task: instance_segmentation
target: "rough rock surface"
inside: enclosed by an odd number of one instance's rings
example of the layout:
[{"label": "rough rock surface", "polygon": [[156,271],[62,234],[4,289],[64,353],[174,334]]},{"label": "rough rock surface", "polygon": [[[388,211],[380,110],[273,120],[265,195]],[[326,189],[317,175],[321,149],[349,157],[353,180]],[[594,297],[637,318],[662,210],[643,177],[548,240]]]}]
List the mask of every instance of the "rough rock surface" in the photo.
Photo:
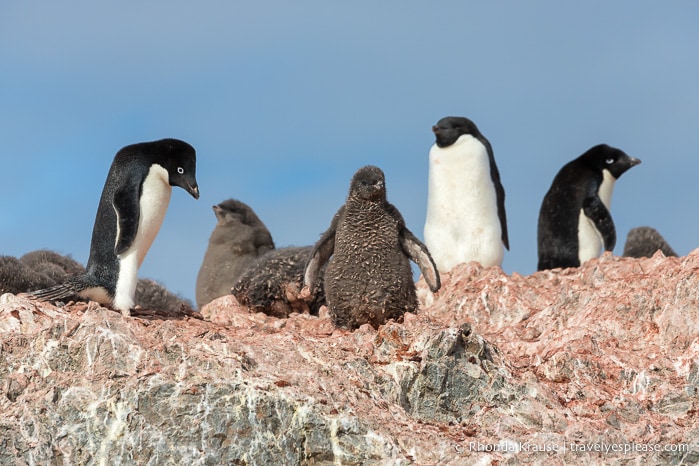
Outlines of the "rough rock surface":
[{"label": "rough rock surface", "polygon": [[578,269],[543,271],[527,277],[466,264],[443,276],[443,288],[434,296],[420,283],[422,310],[374,330],[366,325],[353,332],[334,329],[325,311],[317,317],[297,313],[284,320],[245,310],[230,295],[214,301],[197,314],[151,313],[126,317],[95,305],[80,303],[59,308],[6,294],[0,300],[0,464],[554,464],[691,464],[699,462],[699,254],[699,250],[686,257],[634,259],[603,256]]}]

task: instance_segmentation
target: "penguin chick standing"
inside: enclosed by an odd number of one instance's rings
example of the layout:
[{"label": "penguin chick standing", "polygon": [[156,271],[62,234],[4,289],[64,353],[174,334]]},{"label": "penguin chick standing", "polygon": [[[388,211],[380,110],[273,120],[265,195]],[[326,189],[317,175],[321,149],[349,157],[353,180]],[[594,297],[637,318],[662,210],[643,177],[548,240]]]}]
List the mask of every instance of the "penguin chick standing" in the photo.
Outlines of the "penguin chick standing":
[{"label": "penguin chick standing", "polygon": [[248,205],[235,199],[230,199],[212,207],[217,219],[217,224],[210,237],[208,246],[202,264],[198,273],[196,287],[196,301],[199,309],[214,299],[231,293],[231,288],[251,263],[258,257],[275,248],[272,236],[265,225]]},{"label": "penguin chick standing", "polygon": [[116,155],[110,168],[100,200],[94,225],[89,257],[85,273],[54,287],[29,293],[33,297],[43,300],[58,300],[74,295],[112,306],[126,316],[130,315],[130,310],[133,306],[137,283],[137,272],[163,221],[169,202],[173,185],[181,187],[198,200],[199,192],[195,176],[196,156],[194,148],[185,142],[177,139],[164,139],[156,141],[125,146]]},{"label": "penguin chick standing", "polygon": [[591,258],[599,257],[603,249],[612,252],[616,242],[615,228],[610,212],[610,205],[613,188],[617,179],[629,169],[642,162],[616,148],[602,144],[593,147],[579,157],[565,165],[555,177],[549,190],[543,199],[538,220],[538,270],[557,268],[577,267]]},{"label": "penguin chick standing", "polygon": [[407,229],[403,217],[395,207],[387,201],[384,172],[374,166],[367,166],[358,170],[352,178],[349,194],[346,202],[335,215],[330,226],[314,246],[304,276],[304,283],[313,292],[318,289],[320,269],[329,260],[324,273],[324,289],[332,321],[336,326],[354,329],[367,322],[376,328],[390,319],[398,319],[406,312],[417,310],[418,303],[409,259],[417,263],[431,291],[437,291],[440,286],[439,274],[427,248]]},{"label": "penguin chick standing", "polygon": [[505,248],[509,249],[505,204],[505,195],[491,145],[471,120],[463,117],[444,117],[432,129],[437,140],[430,150],[429,163],[427,211],[424,233],[425,242],[440,272],[447,273],[457,264],[475,261],[486,267],[501,266]]}]

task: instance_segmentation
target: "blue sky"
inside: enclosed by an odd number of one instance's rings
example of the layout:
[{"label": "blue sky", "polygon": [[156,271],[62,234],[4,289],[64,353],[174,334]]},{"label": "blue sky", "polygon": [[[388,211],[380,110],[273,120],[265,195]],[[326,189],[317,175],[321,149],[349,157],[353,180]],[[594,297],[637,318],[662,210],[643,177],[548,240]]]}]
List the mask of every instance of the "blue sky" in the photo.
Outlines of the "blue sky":
[{"label": "blue sky", "polygon": [[0,202],[0,254],[15,255],[46,247],[86,262],[97,203],[114,154],[127,144],[169,137],[184,139],[197,149],[201,197],[197,202],[181,189],[174,190],[166,220],[139,274],[160,281],[172,290],[193,300],[196,276],[216,220],[210,206],[231,197],[250,204],[269,228],[278,246],[314,244],[344,200],[352,173],[365,164],[376,164],[386,173],[389,200],[402,212],[410,229],[421,239],[426,207],[428,151],[434,140],[430,127],[444,115],[471,117],[492,144],[505,188],[511,247],[505,258],[503,270],[528,275],[536,269],[536,222],[541,201],[558,169],[593,145],[607,142],[644,161],[617,182],[611,206],[618,237],[615,253],[621,254],[628,229],[642,225],[654,226],[681,255],[698,247],[699,84],[699,3],[690,1],[492,2],[443,1],[327,2],[156,1],[41,3],[10,0],[0,3],[0,131],[3,186]]}]

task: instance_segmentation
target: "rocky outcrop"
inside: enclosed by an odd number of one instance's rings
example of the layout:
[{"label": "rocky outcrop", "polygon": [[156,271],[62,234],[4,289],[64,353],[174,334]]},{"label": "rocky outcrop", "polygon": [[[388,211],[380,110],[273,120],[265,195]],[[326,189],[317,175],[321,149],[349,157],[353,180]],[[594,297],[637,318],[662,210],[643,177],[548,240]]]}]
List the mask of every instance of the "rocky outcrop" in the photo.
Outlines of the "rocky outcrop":
[{"label": "rocky outcrop", "polygon": [[0,464],[361,464],[690,464],[699,462],[699,280],[699,251],[686,257],[635,259],[604,256],[576,269],[545,271],[526,277],[471,265],[460,266],[443,278],[442,289],[434,296],[419,282],[422,310],[374,330],[366,325],[353,332],[334,329],[325,311],[318,317],[298,313],[282,320],[242,308],[232,296],[220,297],[197,313],[140,313],[128,318],[94,304],[72,303],[60,308],[6,294],[0,300]]}]

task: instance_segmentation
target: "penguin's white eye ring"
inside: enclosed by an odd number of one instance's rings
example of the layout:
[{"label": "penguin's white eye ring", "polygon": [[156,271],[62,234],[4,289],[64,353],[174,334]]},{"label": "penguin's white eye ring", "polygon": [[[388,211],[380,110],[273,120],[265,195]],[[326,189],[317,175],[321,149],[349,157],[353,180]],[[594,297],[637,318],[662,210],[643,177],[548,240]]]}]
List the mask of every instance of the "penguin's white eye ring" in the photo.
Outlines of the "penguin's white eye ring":
[{"label": "penguin's white eye ring", "polygon": [[181,167],[177,167],[177,173],[181,175],[184,174],[184,169]]},{"label": "penguin's white eye ring", "polygon": [[609,165],[613,164],[615,160],[613,159],[615,158],[609,158],[605,160],[605,163]]}]

